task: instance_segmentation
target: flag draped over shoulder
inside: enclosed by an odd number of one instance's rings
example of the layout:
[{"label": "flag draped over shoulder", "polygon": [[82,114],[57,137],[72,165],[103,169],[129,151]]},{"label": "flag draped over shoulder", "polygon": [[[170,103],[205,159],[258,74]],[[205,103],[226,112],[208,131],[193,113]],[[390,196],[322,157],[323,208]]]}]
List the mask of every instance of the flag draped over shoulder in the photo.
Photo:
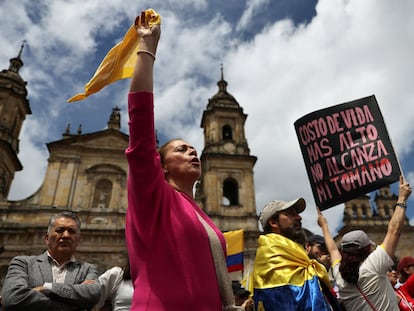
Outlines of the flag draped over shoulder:
[{"label": "flag draped over shoulder", "polygon": [[272,233],[272,234],[263,235],[259,237],[259,246],[257,250],[253,274],[253,282],[256,310],[263,310],[267,311],[274,310],[329,310],[328,305],[324,298],[319,281],[323,282],[326,286],[331,287],[326,269],[322,264],[315,260],[309,258],[303,247],[299,244],[281,235]]},{"label": "flag draped over shoulder", "polygon": [[241,230],[236,230],[223,233],[226,241],[227,247],[227,256],[226,260],[227,264],[228,272],[231,272],[243,270],[243,262],[244,240],[244,232],[241,228]]},{"label": "flag draped over shoulder", "polygon": [[[116,81],[123,79],[132,77],[137,57],[138,41],[138,36],[134,25],[132,25],[125,34],[123,40],[114,46],[106,55],[91,79],[85,86],[85,92],[75,95],[66,101],[71,102],[84,99],[90,95],[97,92],[106,86]],[[149,21],[149,26],[161,24],[161,16],[152,9],[145,10],[146,17]]]}]

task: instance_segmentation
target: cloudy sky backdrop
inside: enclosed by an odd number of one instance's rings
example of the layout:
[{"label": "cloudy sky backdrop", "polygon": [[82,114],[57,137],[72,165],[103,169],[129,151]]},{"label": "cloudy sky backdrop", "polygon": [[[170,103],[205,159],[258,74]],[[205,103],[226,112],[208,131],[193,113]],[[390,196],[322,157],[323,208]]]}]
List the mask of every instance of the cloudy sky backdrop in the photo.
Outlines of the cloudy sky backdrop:
[{"label": "cloudy sky backdrop", "polygon": [[[33,114],[27,118],[22,131],[19,156],[25,170],[16,174],[9,199],[14,200],[24,199],[34,193],[41,185],[47,164],[48,154],[45,143],[61,139],[68,122],[74,134],[81,123],[83,134],[105,129],[112,108],[119,105],[122,115],[122,131],[127,132],[126,98],[129,81],[120,81],[80,102],[66,103],[66,99],[81,91],[109,49],[119,42],[141,9],[154,8],[163,17],[162,36],[156,60],[156,125],[161,143],[170,138],[182,137],[195,145],[201,153],[204,136],[200,127],[201,116],[210,98],[216,93],[222,63],[229,91],[238,101],[248,115],[245,130],[251,153],[259,158],[254,168],[257,209],[261,210],[268,201],[275,199],[289,200],[302,196],[309,202],[303,218],[303,226],[318,233],[314,202],[293,125],[294,121],[312,111],[374,94],[379,104],[395,149],[400,159],[405,176],[409,182],[414,183],[413,147],[414,117],[414,31],[414,1],[401,0],[396,3],[386,0],[162,0],[146,1],[120,0],[73,0],[65,1],[43,0],[0,0],[0,68],[9,68],[9,59],[16,56],[23,40],[28,40],[22,56],[24,65],[19,74],[28,82],[29,100]],[[342,226],[343,205],[324,211],[334,232]],[[409,217],[414,218],[414,207],[410,206]],[[397,185],[392,185],[393,192],[397,192]]]}]

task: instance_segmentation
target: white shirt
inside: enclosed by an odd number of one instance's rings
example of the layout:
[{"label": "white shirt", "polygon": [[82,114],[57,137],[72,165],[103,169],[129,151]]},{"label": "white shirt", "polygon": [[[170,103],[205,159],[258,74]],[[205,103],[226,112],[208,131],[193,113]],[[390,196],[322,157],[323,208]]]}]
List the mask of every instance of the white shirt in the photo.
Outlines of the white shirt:
[{"label": "white shirt", "polygon": [[[364,260],[360,266],[359,273],[358,285],[361,290],[378,311],[399,311],[397,297],[391,284],[386,274],[387,269],[393,265],[393,260],[380,245]],[[345,305],[347,311],[372,311],[371,307],[359,291],[355,285],[347,282],[343,279],[339,271],[339,263],[333,267],[333,274],[338,287],[340,296]]]},{"label": "white shirt", "polygon": [[114,267],[107,270],[102,274],[98,277],[98,281],[101,285],[101,297],[98,303],[93,310],[97,310],[104,305],[105,301],[109,299],[111,302],[113,311],[129,311],[131,306],[133,293],[133,286],[131,280],[123,280],[123,269],[119,267]]},{"label": "white shirt", "polygon": [[132,280],[123,280],[119,285],[118,289],[116,291],[112,297],[111,301],[112,305],[112,311],[129,311],[131,307],[132,302],[132,298],[134,290],[132,282]]},{"label": "white shirt", "polygon": [[[60,283],[64,283],[67,271],[67,265],[70,263],[75,261],[75,259],[72,255],[72,258],[68,261],[60,265],[50,254],[51,253],[47,252],[48,257],[51,262],[53,281],[53,283]],[[45,282],[43,286],[48,289],[52,289],[52,283],[46,282]]]}]

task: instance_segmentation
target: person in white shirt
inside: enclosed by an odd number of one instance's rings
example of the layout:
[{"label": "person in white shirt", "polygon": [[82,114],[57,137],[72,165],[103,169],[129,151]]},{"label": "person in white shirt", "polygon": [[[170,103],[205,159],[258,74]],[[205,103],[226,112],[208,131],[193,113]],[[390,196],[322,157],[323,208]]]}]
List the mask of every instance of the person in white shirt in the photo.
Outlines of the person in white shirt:
[{"label": "person in white shirt", "polygon": [[[331,236],[326,220],[320,223],[327,247],[331,257],[333,274],[341,299],[345,306],[347,311],[399,311],[397,298],[393,288],[386,274],[389,268],[394,263],[393,259],[404,224],[406,216],[407,201],[412,191],[410,185],[404,181],[403,176],[400,177],[399,194],[394,212],[389,222],[386,235],[382,243],[372,251],[372,243],[365,232],[361,230],[354,230],[347,233],[342,238],[340,251],[337,247]],[[323,221],[322,216],[317,221]]]},{"label": "person in white shirt", "polygon": [[109,310],[116,311],[129,311],[131,306],[132,301],[133,291],[134,291],[130,273],[129,260],[124,268],[119,267],[115,266],[107,270],[97,278],[101,286],[101,297],[98,303],[93,310],[106,310],[104,307],[106,302],[110,302],[111,309]]}]

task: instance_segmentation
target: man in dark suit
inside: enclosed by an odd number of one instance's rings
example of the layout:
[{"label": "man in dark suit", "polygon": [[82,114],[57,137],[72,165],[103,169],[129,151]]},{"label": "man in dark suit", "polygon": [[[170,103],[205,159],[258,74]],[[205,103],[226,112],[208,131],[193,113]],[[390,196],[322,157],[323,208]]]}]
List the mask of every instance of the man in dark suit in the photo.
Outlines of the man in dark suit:
[{"label": "man in dark suit", "polygon": [[86,310],[91,309],[99,299],[100,285],[96,281],[98,274],[96,266],[86,262],[76,261],[74,255],[80,239],[80,220],[76,214],[66,211],[55,215],[50,219],[45,239],[47,250],[43,254],[36,256],[17,256],[11,260],[2,290],[2,298],[3,306],[7,311],[20,310],[58,310],[62,311],[71,310]]}]

